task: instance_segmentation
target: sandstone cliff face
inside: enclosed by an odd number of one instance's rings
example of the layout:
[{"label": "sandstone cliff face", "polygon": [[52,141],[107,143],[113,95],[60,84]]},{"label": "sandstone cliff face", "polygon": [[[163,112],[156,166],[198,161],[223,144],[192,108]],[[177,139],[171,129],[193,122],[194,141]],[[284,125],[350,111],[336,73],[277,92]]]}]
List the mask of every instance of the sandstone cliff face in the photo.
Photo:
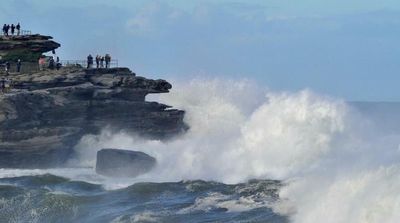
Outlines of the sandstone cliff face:
[{"label": "sandstone cliff face", "polygon": [[159,139],[165,139],[184,132],[187,128],[183,121],[184,111],[173,109],[166,105],[155,102],[145,102],[145,96],[150,93],[167,93],[172,86],[165,80],[152,80],[137,76],[126,68],[96,69],[84,69],[77,67],[70,67],[55,71],[49,70],[31,74],[13,75],[14,89],[9,93],[0,95],[0,167],[45,168],[59,165],[66,161],[73,153],[73,147],[83,135],[91,133],[95,134],[107,127],[117,130],[122,130],[143,136]]},{"label": "sandstone cliff face", "polygon": [[0,36],[0,55],[4,61],[15,61],[19,59],[26,62],[27,61],[37,62],[37,60],[42,53],[48,52],[58,48],[60,44],[52,40],[52,36],[37,35],[8,36]]}]

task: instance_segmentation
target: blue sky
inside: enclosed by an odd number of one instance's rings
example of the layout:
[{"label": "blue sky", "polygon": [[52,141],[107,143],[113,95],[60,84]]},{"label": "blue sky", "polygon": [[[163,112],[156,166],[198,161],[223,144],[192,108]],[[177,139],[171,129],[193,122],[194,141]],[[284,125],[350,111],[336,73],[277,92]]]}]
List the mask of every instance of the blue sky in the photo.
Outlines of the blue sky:
[{"label": "blue sky", "polygon": [[176,0],[157,1],[109,0],[82,1],[74,0],[67,1],[47,0],[34,1],[22,0],[2,0],[0,7],[0,19],[4,23],[21,22],[24,29],[29,29],[36,33],[52,35],[62,46],[58,52],[62,59],[76,59],[85,58],[88,53],[96,54],[109,52],[119,60],[120,65],[128,66],[138,74],[154,78],[175,79],[189,79],[196,76],[239,78],[243,77],[254,80],[264,86],[278,90],[296,90],[308,88],[321,93],[343,98],[347,100],[400,101],[400,2],[391,0],[348,0],[236,0],[208,0],[198,1]]}]

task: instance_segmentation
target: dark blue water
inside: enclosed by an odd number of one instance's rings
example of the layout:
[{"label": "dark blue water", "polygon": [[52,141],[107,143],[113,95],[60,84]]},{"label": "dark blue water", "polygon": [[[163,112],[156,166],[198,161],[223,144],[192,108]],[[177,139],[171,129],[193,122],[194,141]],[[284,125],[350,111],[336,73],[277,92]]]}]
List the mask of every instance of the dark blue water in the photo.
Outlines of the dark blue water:
[{"label": "dark blue water", "polygon": [[229,185],[214,182],[196,181],[161,183],[137,183],[125,188],[114,190],[105,190],[102,185],[91,184],[83,181],[72,181],[66,178],[45,174],[46,175],[26,176],[0,179],[0,222],[138,222],[274,222],[279,223],[288,221],[285,217],[277,215],[271,210],[270,205],[279,199],[277,193],[282,184],[278,181],[256,180],[241,184]]}]

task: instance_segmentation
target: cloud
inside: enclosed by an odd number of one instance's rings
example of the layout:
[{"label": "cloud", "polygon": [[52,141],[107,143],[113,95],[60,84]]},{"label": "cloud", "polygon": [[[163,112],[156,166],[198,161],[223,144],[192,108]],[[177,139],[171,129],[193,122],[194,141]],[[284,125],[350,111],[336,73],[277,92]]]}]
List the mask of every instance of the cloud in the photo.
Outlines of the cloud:
[{"label": "cloud", "polygon": [[144,5],[138,10],[134,12],[134,16],[128,20],[126,24],[126,28],[131,34],[140,36],[145,35],[156,35],[160,33],[160,31],[165,30],[169,25],[175,21],[179,20],[184,14],[184,12],[178,9],[170,7],[170,5],[163,3],[159,1],[155,1]]}]

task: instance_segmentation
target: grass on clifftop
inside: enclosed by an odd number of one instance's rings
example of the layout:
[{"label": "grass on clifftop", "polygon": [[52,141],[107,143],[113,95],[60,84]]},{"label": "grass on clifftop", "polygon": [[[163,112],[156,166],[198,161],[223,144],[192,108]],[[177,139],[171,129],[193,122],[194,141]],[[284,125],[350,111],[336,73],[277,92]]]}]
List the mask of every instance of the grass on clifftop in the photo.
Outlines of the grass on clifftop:
[{"label": "grass on clifftop", "polygon": [[2,60],[7,61],[12,61],[14,62],[18,60],[19,59],[21,59],[21,61],[28,62],[37,62],[42,53],[38,52],[34,52],[23,50],[14,50],[10,52],[7,55],[3,56]]}]

